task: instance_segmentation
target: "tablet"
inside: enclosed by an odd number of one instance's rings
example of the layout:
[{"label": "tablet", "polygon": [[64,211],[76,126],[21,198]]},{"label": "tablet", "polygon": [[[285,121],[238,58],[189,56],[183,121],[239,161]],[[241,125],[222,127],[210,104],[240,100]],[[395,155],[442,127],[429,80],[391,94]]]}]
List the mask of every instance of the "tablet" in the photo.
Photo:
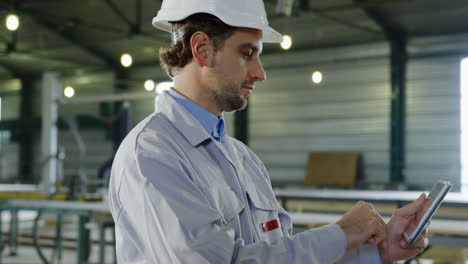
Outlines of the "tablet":
[{"label": "tablet", "polygon": [[404,236],[408,243],[411,244],[415,242],[419,237],[422,232],[425,228],[427,223],[431,218],[437,210],[441,204],[443,199],[451,188],[452,184],[448,181],[439,181],[433,188],[431,192],[429,193],[428,197],[432,200],[430,205],[426,212],[421,219],[415,230],[409,235],[403,233]]}]

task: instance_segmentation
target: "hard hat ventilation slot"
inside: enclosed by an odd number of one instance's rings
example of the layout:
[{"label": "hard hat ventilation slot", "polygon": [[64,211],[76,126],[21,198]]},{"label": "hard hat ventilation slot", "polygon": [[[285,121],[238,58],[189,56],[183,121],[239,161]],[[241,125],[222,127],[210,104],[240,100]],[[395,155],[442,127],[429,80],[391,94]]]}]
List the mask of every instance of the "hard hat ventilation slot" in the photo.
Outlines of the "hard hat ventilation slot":
[{"label": "hard hat ventilation slot", "polygon": [[178,41],[182,38],[184,33],[183,31],[183,27],[178,27],[174,24],[171,24],[171,32],[172,44],[175,45],[176,45]]}]

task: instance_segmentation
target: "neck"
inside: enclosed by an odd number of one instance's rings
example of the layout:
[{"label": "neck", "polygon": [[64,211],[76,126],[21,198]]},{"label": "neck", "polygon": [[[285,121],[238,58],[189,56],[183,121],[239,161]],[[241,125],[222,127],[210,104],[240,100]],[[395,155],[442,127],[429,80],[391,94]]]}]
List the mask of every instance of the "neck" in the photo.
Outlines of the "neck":
[{"label": "neck", "polygon": [[192,67],[192,63],[189,63],[175,76],[174,81],[174,89],[181,94],[193,102],[197,104],[208,111],[219,117],[221,116],[223,111],[214,103],[211,97],[211,92],[207,86],[203,84],[203,81],[200,74],[199,69]]}]

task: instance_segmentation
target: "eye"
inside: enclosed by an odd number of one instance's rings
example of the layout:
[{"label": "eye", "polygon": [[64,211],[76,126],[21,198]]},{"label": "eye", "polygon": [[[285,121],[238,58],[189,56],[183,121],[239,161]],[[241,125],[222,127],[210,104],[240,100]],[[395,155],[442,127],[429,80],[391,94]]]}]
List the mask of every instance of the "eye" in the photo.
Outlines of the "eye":
[{"label": "eye", "polygon": [[252,56],[253,55],[253,51],[251,50],[243,52],[243,55],[245,59],[250,59]]}]

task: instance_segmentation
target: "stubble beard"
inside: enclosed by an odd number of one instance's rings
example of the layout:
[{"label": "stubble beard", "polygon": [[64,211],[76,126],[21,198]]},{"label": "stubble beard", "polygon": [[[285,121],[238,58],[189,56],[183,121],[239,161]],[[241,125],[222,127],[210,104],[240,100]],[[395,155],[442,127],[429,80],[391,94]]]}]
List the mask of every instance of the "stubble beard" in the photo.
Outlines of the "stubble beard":
[{"label": "stubble beard", "polygon": [[238,84],[233,80],[227,79],[228,74],[222,65],[216,62],[216,58],[214,57],[212,62],[215,66],[215,73],[217,77],[211,80],[213,85],[211,91],[212,99],[222,112],[229,112],[241,110],[245,109],[247,105],[247,98],[241,94],[241,88],[243,84]]},{"label": "stubble beard", "polygon": [[213,100],[220,108],[224,112],[229,112],[241,110],[245,109],[247,105],[247,98],[240,94],[241,85],[227,84],[223,84],[219,83],[217,87],[212,94]]}]

